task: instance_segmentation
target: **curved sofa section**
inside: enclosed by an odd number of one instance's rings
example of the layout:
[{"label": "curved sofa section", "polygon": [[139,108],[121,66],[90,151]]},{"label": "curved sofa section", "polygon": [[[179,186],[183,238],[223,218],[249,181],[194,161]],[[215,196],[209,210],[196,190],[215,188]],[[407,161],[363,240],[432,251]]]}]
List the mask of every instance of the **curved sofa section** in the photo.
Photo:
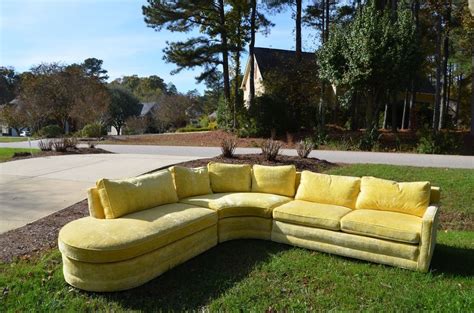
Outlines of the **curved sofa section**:
[{"label": "curved sofa section", "polygon": [[[297,173],[294,183],[286,184],[285,194],[294,186],[293,196],[253,191],[248,185],[235,186],[219,177],[220,181],[239,191],[189,195],[184,186],[175,186],[183,197],[176,202],[160,204],[152,208],[128,213],[117,218],[107,219],[101,202],[99,188],[91,188],[88,193],[90,216],[73,221],[63,227],[59,234],[58,243],[62,255],[64,279],[71,285],[87,291],[106,292],[125,290],[142,285],[172,268],[210,249],[219,243],[237,239],[261,239],[369,261],[424,272],[428,270],[435,245],[438,216],[439,187],[430,187],[429,204],[422,216],[390,211],[351,208],[340,205],[344,199],[336,199],[335,204],[321,203],[299,199],[297,192],[302,174]],[[353,194],[353,178],[332,177],[328,182],[329,186],[334,186],[338,179],[349,185]],[[247,185],[248,179],[234,172],[237,182]],[[312,190],[303,179],[305,193],[313,197]],[[318,196],[326,203],[331,192],[328,188],[327,194]],[[202,168],[191,175],[209,175]],[[198,186],[193,186],[192,193],[200,192]],[[126,183],[117,182],[123,190]],[[344,187],[336,193],[342,194]],[[201,176],[200,183],[206,178]],[[196,181],[188,177],[187,181]],[[178,180],[174,177],[175,185]]]}]

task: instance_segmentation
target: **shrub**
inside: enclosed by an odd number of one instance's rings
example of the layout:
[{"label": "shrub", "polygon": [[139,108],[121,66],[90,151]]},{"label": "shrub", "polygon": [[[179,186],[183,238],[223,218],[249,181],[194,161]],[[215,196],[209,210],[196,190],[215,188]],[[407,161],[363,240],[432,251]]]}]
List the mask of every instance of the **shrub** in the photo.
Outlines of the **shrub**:
[{"label": "shrub", "polygon": [[95,149],[97,144],[97,142],[92,140],[91,140],[87,142],[89,148],[91,149]]},{"label": "shrub", "polygon": [[51,151],[52,149],[53,144],[52,140],[46,139],[47,140],[40,139],[38,143],[38,147],[39,147],[41,151]]},{"label": "shrub", "polygon": [[371,151],[379,142],[379,140],[381,136],[378,131],[375,127],[370,130],[371,131],[366,131],[362,137],[360,138],[359,145],[359,149],[365,151]]},{"label": "shrub", "polygon": [[234,155],[235,150],[237,146],[237,141],[233,138],[228,138],[230,139],[225,139],[221,142],[221,146],[222,156],[228,158],[232,158]]},{"label": "shrub", "polygon": [[216,130],[218,127],[217,121],[212,121],[208,123],[208,128],[211,130]]},{"label": "shrub", "polygon": [[300,158],[307,158],[311,152],[314,148],[314,145],[312,141],[308,138],[304,139],[306,140],[302,140],[297,144],[296,149],[297,153]]},{"label": "shrub", "polygon": [[210,122],[208,117],[209,116],[205,115],[200,118],[199,123],[200,127],[205,128],[207,128],[209,126],[209,122]]},{"label": "shrub", "polygon": [[417,153],[434,154],[444,154],[458,152],[462,145],[461,139],[454,134],[446,133],[441,132],[437,134],[433,134],[431,133],[424,134],[420,139],[417,148]]},{"label": "shrub", "polygon": [[52,141],[52,145],[55,151],[60,152],[66,152],[67,150],[67,138],[59,138],[57,139],[53,139]]},{"label": "shrub", "polygon": [[63,129],[59,126],[54,124],[52,125],[48,125],[44,127],[39,131],[39,135],[42,137],[50,138],[54,138],[58,137],[63,133]]},{"label": "shrub", "polygon": [[274,161],[279,153],[280,150],[282,146],[280,142],[270,139],[268,139],[263,143],[261,147],[264,158],[269,161]]},{"label": "shrub", "polygon": [[194,127],[189,125],[188,126],[181,128],[179,128],[175,131],[178,132],[192,132],[205,131],[209,131],[213,130],[208,127],[204,128],[200,127]]},{"label": "shrub", "polygon": [[102,125],[98,123],[91,123],[93,124],[88,124],[84,126],[81,132],[82,134],[82,136],[89,138],[98,138],[102,136],[104,132],[104,129]]},{"label": "shrub", "polygon": [[72,137],[64,138],[64,143],[67,149],[68,148],[76,149],[78,144],[78,141],[77,137],[73,136]]}]

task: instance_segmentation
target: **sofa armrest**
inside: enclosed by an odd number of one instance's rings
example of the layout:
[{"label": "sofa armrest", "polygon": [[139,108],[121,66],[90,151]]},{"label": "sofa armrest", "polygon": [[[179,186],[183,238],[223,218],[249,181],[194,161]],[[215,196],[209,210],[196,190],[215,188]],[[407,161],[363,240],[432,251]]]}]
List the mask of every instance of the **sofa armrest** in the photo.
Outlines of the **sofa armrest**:
[{"label": "sofa armrest", "polygon": [[97,188],[90,188],[87,190],[87,194],[88,206],[90,216],[96,218],[101,219],[105,219],[105,215],[104,210],[102,206]]},{"label": "sofa armrest", "polygon": [[422,223],[420,245],[420,254],[418,260],[418,270],[424,272],[428,271],[429,267],[436,243],[436,238],[438,226],[439,216],[439,206],[435,205],[430,205],[426,210],[422,218]]}]

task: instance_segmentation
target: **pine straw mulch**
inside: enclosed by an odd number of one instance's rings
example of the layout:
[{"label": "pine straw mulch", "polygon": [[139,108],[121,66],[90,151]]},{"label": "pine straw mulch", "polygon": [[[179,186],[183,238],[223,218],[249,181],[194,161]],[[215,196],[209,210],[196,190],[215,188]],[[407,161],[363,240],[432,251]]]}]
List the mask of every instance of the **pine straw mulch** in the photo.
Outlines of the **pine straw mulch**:
[{"label": "pine straw mulch", "polygon": [[[0,234],[0,262],[10,263],[17,259],[28,259],[38,256],[41,252],[57,247],[57,241],[59,230],[66,224],[71,221],[88,215],[87,201],[84,200],[69,207],[19,228]],[[307,170],[319,172],[339,165],[314,158],[302,159],[292,156],[278,156],[276,161],[265,161],[262,156],[254,154],[248,155],[237,155],[233,158],[227,158],[219,157],[203,159],[180,163],[179,165],[189,167],[196,167],[205,165],[211,161],[239,164],[245,163],[250,164],[276,165],[293,164],[300,171]],[[440,229],[447,230],[463,230],[474,231],[474,214],[463,213],[459,212],[447,212],[441,211],[440,222]]]}]

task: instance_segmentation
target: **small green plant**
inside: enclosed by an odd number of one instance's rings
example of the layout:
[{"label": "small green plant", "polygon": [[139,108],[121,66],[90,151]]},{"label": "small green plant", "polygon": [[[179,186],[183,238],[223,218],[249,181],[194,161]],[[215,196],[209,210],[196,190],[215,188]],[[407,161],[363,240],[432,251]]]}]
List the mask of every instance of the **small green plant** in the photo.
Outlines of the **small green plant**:
[{"label": "small green plant", "polygon": [[282,145],[280,142],[270,139],[268,139],[263,143],[261,147],[264,158],[269,161],[274,161],[279,153],[280,149],[281,149]]},{"label": "small green plant", "polygon": [[297,153],[300,158],[307,158],[315,146],[311,139],[307,138],[303,140],[302,140],[297,144],[296,149]]},{"label": "small green plant", "polygon": [[370,130],[365,132],[361,138],[360,137],[359,145],[358,145],[360,150],[365,151],[372,151],[373,149],[378,143],[380,139],[381,135],[375,126]]},{"label": "small green plant", "polygon": [[103,127],[101,124],[97,123],[91,123],[93,124],[88,124],[83,127],[82,132],[82,136],[89,138],[98,138],[102,136],[103,132]]},{"label": "small green plant", "polygon": [[328,134],[324,131],[317,131],[314,135],[312,141],[314,143],[315,147],[317,147],[321,145],[325,145],[328,143],[329,139],[329,138]]},{"label": "small green plant", "polygon": [[222,140],[221,145],[222,156],[228,158],[232,158],[234,155],[235,150],[237,146],[237,141],[233,138],[230,138]]},{"label": "small green plant", "polygon": [[63,133],[63,129],[59,126],[54,124],[52,125],[48,125],[39,130],[39,134],[41,137],[50,138],[54,138],[58,137]]}]

